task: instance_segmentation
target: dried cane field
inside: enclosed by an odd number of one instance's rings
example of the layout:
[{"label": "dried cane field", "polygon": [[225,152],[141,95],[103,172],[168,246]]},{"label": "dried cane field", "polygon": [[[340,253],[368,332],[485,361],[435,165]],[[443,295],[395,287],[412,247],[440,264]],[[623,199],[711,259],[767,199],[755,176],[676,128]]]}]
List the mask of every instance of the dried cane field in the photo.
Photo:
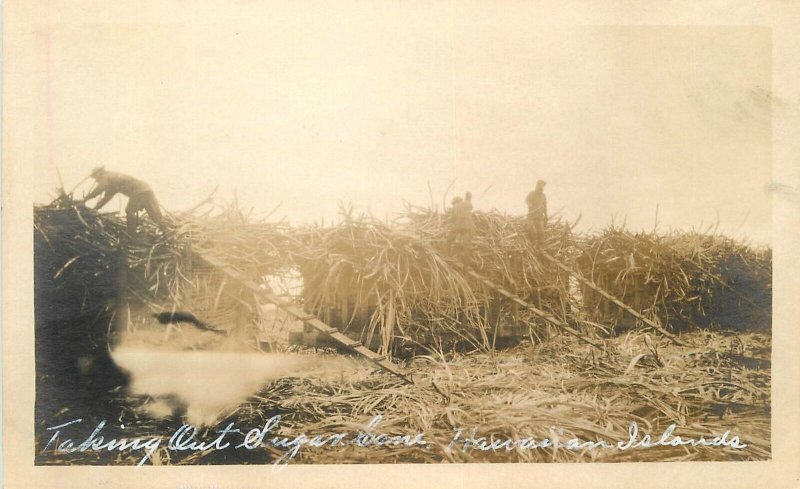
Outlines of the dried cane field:
[{"label": "dried cane field", "polygon": [[[447,216],[430,209],[410,208],[391,224],[346,211],[338,224],[302,227],[255,221],[233,206],[207,206],[187,215],[171,216],[176,227],[165,236],[146,225],[137,238],[124,238],[124,222],[115,215],[95,213],[65,196],[35,210],[37,410],[36,414],[37,464],[138,464],[143,453],[133,451],[85,450],[67,454],[45,449],[55,426],[81,417],[83,438],[101,420],[107,420],[104,436],[163,439],[146,464],[264,464],[283,458],[286,448],[169,450],[166,439],[185,422],[187,411],[157,412],[158,396],[131,390],[107,353],[122,346],[176,353],[258,355],[304,366],[259,385],[230,405],[216,405],[215,423],[198,430],[198,438],[213,439],[216,428],[232,423],[246,433],[280,414],[280,423],[269,436],[288,437],[359,433],[377,416],[376,434],[424,436],[425,446],[360,447],[356,445],[303,447],[291,463],[592,462],[731,460],[770,459],[771,365],[771,253],[709,232],[635,233],[614,227],[592,235],[575,234],[571,223],[552,222],[543,241],[533,246],[524,233],[524,218],[493,213],[476,213],[476,230],[467,266],[452,257]],[[267,278],[294,277],[303,289],[281,294],[292,303],[397,363],[414,383],[408,383],[355,356],[339,369],[342,353],[330,348],[288,344],[288,333],[303,326],[284,312],[259,306],[259,293],[244,282]],[[748,445],[744,448],[681,445],[632,450],[504,447],[503,440],[536,439],[626,442],[632,422],[657,439],[672,423],[678,436],[714,438],[728,431]],[[198,331],[184,324],[172,330],[145,318],[163,310],[187,310],[216,327],[217,331]],[[222,381],[260,376],[231,365],[212,369]],[[151,367],[160,378],[187,378],[179,361]],[[232,276],[192,255],[212,256],[235,271]],[[497,444],[491,451],[464,446],[467,437]],[[592,286],[634,309],[643,319],[632,316]],[[333,374],[314,374],[325,364],[338,365]],[[471,269],[498,287],[493,289],[467,272]],[[210,390],[220,379],[207,378],[198,384]],[[531,308],[497,294],[500,288]]]}]

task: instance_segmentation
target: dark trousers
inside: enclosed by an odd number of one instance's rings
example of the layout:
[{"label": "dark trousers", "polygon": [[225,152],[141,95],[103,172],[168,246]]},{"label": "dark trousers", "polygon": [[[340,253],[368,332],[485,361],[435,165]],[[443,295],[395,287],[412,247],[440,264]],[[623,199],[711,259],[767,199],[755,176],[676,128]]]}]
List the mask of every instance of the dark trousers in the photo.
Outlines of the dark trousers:
[{"label": "dark trousers", "polygon": [[150,218],[155,222],[163,232],[166,228],[166,223],[160,209],[157,199],[152,191],[148,191],[130,197],[125,210],[126,211],[128,232],[131,234],[135,232],[138,225],[138,211],[145,210]]},{"label": "dark trousers", "polygon": [[544,238],[545,226],[545,220],[544,216],[529,215],[527,221],[528,232],[530,239],[537,242],[541,242]]}]

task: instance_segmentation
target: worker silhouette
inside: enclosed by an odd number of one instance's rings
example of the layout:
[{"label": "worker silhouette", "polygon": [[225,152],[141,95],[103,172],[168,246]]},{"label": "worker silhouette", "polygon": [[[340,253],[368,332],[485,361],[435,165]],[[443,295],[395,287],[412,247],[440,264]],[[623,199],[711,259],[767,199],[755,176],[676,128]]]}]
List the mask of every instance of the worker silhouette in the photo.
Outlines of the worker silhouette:
[{"label": "worker silhouette", "polygon": [[535,189],[528,194],[526,198],[526,203],[528,208],[527,221],[527,229],[529,238],[539,244],[543,241],[546,226],[548,218],[546,197],[544,193],[544,189],[546,182],[538,179]]},{"label": "worker silhouette", "polygon": [[447,240],[448,246],[451,250],[457,245],[456,251],[460,252],[462,261],[467,264],[471,263],[472,253],[472,243],[475,227],[472,214],[473,206],[471,200],[472,196],[470,192],[466,192],[465,198],[455,197],[452,202],[451,213],[452,226]]},{"label": "worker silhouette", "polygon": [[145,210],[150,218],[158,225],[162,232],[167,231],[167,224],[161,212],[159,204],[150,186],[145,182],[124,174],[108,171],[101,167],[96,167],[90,175],[96,182],[94,189],[84,198],[84,202],[100,195],[104,194],[96,204],[94,209],[99,210],[109,202],[118,192],[129,198],[125,209],[128,233],[134,234],[138,225],[138,214],[140,210]]}]

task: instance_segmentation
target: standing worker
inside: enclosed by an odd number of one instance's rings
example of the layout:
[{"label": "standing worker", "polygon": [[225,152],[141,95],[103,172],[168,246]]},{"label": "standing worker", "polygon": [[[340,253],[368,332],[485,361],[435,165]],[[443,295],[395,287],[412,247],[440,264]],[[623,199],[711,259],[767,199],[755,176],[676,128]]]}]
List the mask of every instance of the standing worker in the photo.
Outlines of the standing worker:
[{"label": "standing worker", "polygon": [[528,211],[527,220],[529,237],[536,242],[541,243],[544,237],[545,227],[548,219],[547,210],[547,204],[546,197],[543,192],[546,182],[542,180],[538,180],[536,184],[536,188],[527,195],[526,200]]},{"label": "standing worker", "polygon": [[98,196],[103,193],[103,197],[95,204],[95,209],[99,210],[105,205],[119,192],[129,198],[126,208],[128,234],[134,234],[138,225],[138,214],[139,210],[145,210],[150,218],[158,225],[162,232],[166,230],[166,222],[161,212],[159,204],[150,186],[146,183],[133,177],[124,174],[108,171],[101,167],[97,167],[89,174],[96,182],[95,188],[84,198],[84,202]]},{"label": "standing worker", "polygon": [[459,241],[463,260],[468,264],[471,260],[472,239],[474,231],[474,225],[472,213],[473,208],[471,200],[471,193],[467,191],[463,200],[459,197],[454,198],[451,210],[452,228],[448,237],[448,247],[452,247],[455,241]]}]

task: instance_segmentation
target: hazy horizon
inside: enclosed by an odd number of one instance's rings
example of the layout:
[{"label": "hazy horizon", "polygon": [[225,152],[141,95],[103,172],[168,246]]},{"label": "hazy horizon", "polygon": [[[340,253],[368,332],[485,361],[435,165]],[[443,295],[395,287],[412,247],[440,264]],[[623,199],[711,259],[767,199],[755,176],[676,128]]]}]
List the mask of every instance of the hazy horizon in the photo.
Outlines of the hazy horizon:
[{"label": "hazy horizon", "polygon": [[[545,27],[499,16],[478,18],[448,7],[426,9],[420,18],[413,7],[355,12],[322,5],[302,17],[290,6],[262,10],[255,6],[249,14],[233,8],[215,24],[55,25],[36,42],[42,42],[38,90],[41,100],[35,135],[41,148],[29,157],[35,164],[35,202],[46,202],[58,186],[57,168],[69,190],[97,164],[150,182],[165,209],[188,210],[219,185],[218,197],[229,201],[236,191],[241,207],[263,214],[282,204],[273,217],[304,223],[335,219],[340,201],[380,218],[402,210],[404,201],[420,205],[438,204],[468,190],[473,193],[476,209],[525,214],[524,198],[539,178],[546,180],[550,210],[573,222],[581,214],[580,230],[604,228],[614,219],[632,230],[653,229],[658,208],[659,230],[704,228],[718,221],[722,233],[764,244],[770,242],[771,126],[771,44],[769,30],[755,27]],[[292,17],[281,17],[281,8],[292,10]]]}]

